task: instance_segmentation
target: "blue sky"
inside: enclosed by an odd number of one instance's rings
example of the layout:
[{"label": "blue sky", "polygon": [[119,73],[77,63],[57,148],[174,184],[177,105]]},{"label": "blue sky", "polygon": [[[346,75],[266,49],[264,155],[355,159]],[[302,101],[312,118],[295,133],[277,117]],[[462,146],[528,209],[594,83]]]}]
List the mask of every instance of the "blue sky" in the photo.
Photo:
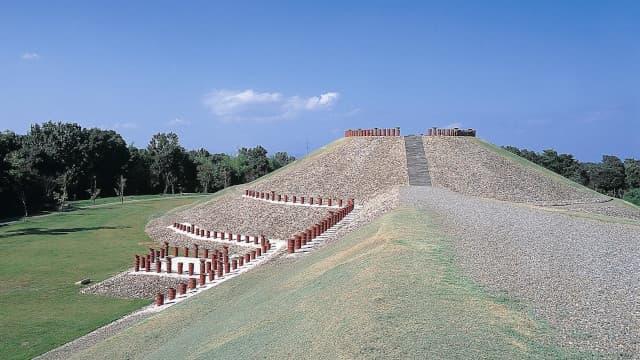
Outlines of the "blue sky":
[{"label": "blue sky", "polygon": [[31,123],[54,120],[115,129],[136,146],[145,147],[153,133],[175,131],[187,149],[204,147],[213,152],[233,152],[239,147],[261,144],[271,151],[286,151],[299,155],[340,137],[346,128],[400,126],[405,133],[422,133],[432,126],[456,125],[477,128],[479,136],[500,145],[513,145],[537,150],[551,148],[575,154],[582,161],[598,161],[602,153],[640,159],[640,3],[631,1],[519,1],[365,2],[321,1],[307,2],[103,1],[9,1],[0,3],[0,128],[26,133]]}]

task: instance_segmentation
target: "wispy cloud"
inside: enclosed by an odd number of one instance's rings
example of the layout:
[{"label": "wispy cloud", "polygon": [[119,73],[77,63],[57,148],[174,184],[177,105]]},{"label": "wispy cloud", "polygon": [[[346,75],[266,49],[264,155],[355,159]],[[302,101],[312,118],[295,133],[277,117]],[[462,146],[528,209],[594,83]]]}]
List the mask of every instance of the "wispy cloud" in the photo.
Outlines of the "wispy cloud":
[{"label": "wispy cloud", "polygon": [[257,92],[252,89],[242,90],[233,90],[224,89],[212,91],[204,96],[203,103],[209,110],[213,114],[224,121],[265,121],[292,118],[303,112],[319,111],[329,109],[338,101],[339,93],[335,92],[327,92],[313,97],[286,96],[277,92]]},{"label": "wispy cloud", "polygon": [[36,60],[40,58],[40,56],[38,53],[32,52],[26,52],[28,53],[23,53],[21,57],[24,60]]},{"label": "wispy cloud", "polygon": [[138,128],[138,124],[137,123],[129,122],[118,122],[113,125],[112,128],[117,130],[118,129],[133,129]]},{"label": "wispy cloud", "polygon": [[167,122],[166,125],[171,126],[185,125],[189,125],[191,122],[180,117],[176,117],[176,118]]}]

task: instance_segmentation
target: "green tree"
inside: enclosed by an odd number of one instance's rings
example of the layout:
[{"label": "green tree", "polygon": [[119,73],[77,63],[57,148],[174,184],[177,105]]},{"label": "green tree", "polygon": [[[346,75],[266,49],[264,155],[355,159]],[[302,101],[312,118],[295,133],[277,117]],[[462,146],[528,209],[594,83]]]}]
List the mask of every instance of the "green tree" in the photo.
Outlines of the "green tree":
[{"label": "green tree", "polygon": [[185,157],[185,150],[180,145],[178,135],[174,133],[158,133],[153,136],[147,148],[152,161],[151,164],[151,172],[163,189],[165,195],[170,187],[172,193],[175,193],[175,188],[182,172],[182,162]]},{"label": "green tree", "polygon": [[640,188],[640,160],[630,159],[626,159],[624,162],[625,174],[625,178],[626,188],[632,189],[635,188]]},{"label": "green tree", "polygon": [[623,199],[636,205],[640,206],[640,188],[635,188],[630,190],[626,192]]}]

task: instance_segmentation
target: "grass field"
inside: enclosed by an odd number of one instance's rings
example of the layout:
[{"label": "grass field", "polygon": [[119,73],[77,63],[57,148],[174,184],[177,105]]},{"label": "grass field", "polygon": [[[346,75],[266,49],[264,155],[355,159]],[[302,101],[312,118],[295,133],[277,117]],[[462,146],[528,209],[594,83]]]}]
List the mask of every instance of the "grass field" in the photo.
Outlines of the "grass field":
[{"label": "grass field", "polygon": [[41,217],[0,227],[0,321],[0,359],[23,359],[35,356],[93,330],[149,303],[145,300],[122,300],[79,294],[79,287],[73,283],[87,277],[96,282],[131,267],[133,253],[146,251],[150,242],[144,231],[144,226],[150,218],[173,208],[210,198],[210,196],[195,197],[165,197],[161,201],[151,197],[123,205],[115,204]]},{"label": "grass field", "polygon": [[429,214],[412,209],[400,209],[391,212],[362,229],[321,250],[303,258],[268,264],[167,310],[78,354],[77,359],[96,358],[158,359],[177,358],[292,358],[345,359],[370,358],[413,358],[504,359],[589,357],[593,354],[565,352],[555,345],[553,333],[544,324],[532,318],[526,306],[490,296],[463,276],[452,251],[451,243],[432,222]]}]

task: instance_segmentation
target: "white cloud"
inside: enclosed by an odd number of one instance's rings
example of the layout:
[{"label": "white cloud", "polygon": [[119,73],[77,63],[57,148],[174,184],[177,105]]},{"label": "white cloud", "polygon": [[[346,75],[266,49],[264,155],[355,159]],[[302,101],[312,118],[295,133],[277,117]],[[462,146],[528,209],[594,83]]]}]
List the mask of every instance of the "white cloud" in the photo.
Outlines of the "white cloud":
[{"label": "white cloud", "polygon": [[329,92],[316,96],[309,97],[291,96],[287,97],[277,92],[257,92],[252,89],[243,90],[239,91],[223,89],[212,91],[204,96],[203,103],[212,113],[224,121],[264,121],[291,118],[302,112],[309,111],[317,111],[331,108],[339,98],[339,92]]},{"label": "white cloud", "polygon": [[29,52],[22,54],[21,58],[24,60],[36,60],[40,57],[38,53],[32,52]]},{"label": "white cloud", "polygon": [[176,117],[176,118],[167,122],[166,125],[171,126],[185,125],[189,125],[190,123],[191,122],[180,117]]},{"label": "white cloud", "polygon": [[138,124],[131,122],[122,122],[124,123],[117,122],[119,123],[115,123],[112,127],[114,129],[133,129],[138,128]]}]

